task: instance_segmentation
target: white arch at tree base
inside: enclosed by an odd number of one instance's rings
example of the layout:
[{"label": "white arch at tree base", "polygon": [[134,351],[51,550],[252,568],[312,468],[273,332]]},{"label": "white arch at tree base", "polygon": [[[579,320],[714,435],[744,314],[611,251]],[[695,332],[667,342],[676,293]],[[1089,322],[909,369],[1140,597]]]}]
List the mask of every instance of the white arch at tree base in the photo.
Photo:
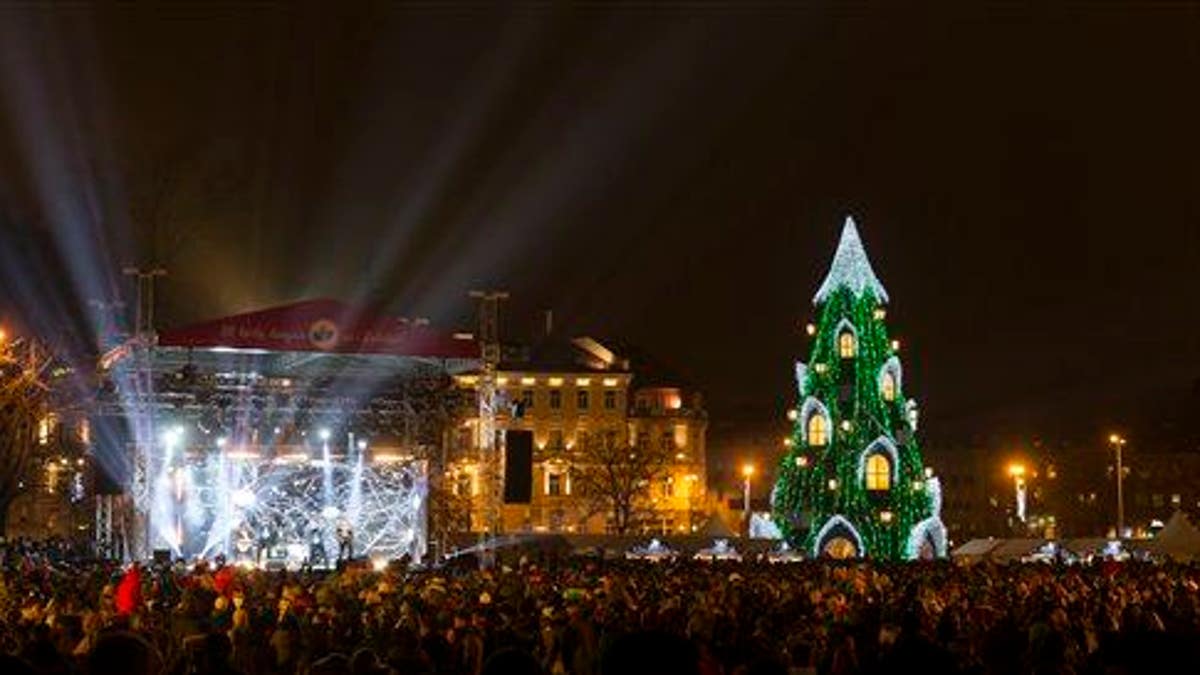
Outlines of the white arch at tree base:
[{"label": "white arch at tree base", "polygon": [[866,547],[860,534],[850,521],[844,516],[840,514],[835,514],[829,518],[819,531],[814,539],[813,550],[812,554],[814,558],[820,557],[825,537],[836,527],[840,525],[844,526],[850,533],[853,537],[856,548],[857,557],[865,557],[866,553]]},{"label": "white arch at tree base", "polygon": [[935,515],[919,522],[912,529],[906,547],[906,558],[913,560],[919,558],[921,546],[927,536],[933,546],[935,558],[945,558],[947,554],[946,529],[939,516]]}]

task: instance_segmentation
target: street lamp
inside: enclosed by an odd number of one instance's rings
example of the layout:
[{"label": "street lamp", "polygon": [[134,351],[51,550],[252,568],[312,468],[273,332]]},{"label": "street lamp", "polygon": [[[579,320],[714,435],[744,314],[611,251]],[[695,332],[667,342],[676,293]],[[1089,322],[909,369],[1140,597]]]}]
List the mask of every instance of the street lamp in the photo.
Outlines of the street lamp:
[{"label": "street lamp", "polygon": [[1014,482],[1017,518],[1022,522],[1026,522],[1026,492],[1024,476],[1025,474],[1025,467],[1019,463],[1014,463],[1009,465],[1008,470],[1009,475],[1013,477]]},{"label": "street lamp", "polygon": [[1122,451],[1123,447],[1126,443],[1126,439],[1115,433],[1109,435],[1109,442],[1114,446],[1116,453],[1116,471],[1117,501],[1117,540],[1121,539],[1124,535],[1124,517],[1123,494],[1123,472]]},{"label": "street lamp", "polygon": [[755,469],[754,464],[748,463],[743,465],[742,470],[742,474],[744,478],[744,511],[748,520],[750,513],[751,481]]}]

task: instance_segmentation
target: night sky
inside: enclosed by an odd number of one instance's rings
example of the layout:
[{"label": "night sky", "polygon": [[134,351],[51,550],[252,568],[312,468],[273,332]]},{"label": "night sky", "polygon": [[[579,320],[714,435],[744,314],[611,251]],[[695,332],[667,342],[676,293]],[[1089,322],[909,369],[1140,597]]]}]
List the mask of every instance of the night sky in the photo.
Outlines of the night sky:
[{"label": "night sky", "polygon": [[[776,423],[792,400],[791,361],[806,356],[812,296],[827,269],[844,215],[855,216],[876,271],[892,297],[888,322],[903,344],[906,390],[923,403],[923,433],[934,439],[1037,436],[1095,442],[1113,425],[1144,433],[1178,409],[1200,411],[1193,385],[1200,374],[1200,16],[1197,5],[1081,3],[1073,10],[873,10],[813,2],[800,9],[654,9],[492,12],[430,3],[345,15],[265,5],[111,11],[0,9],[0,201],[4,223],[0,296],[7,314],[47,326],[69,314],[78,326],[90,299],[130,290],[118,273],[122,265],[158,261],[172,274],[161,286],[160,327],[321,295],[382,303],[388,311],[470,329],[469,288],[506,288],[505,334],[525,337],[552,307],[560,330],[616,338],[659,357],[705,392],[715,426],[748,429]],[[159,213],[157,231],[137,223]]]}]

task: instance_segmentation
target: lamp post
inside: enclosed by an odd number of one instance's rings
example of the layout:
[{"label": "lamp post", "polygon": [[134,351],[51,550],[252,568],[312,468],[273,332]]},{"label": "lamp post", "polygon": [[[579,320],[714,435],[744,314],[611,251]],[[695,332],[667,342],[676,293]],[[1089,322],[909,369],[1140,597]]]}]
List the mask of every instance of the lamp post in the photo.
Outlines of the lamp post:
[{"label": "lamp post", "polygon": [[744,480],[743,509],[746,515],[747,523],[749,523],[750,513],[751,483],[751,479],[756,469],[753,464],[748,463],[742,466],[742,473]]},{"label": "lamp post", "polygon": [[1117,498],[1117,540],[1123,538],[1124,534],[1123,478],[1123,471],[1122,451],[1123,447],[1126,443],[1126,439],[1115,433],[1109,436],[1109,442],[1114,446],[1116,453],[1116,476]]},{"label": "lamp post", "polygon": [[1025,482],[1024,478],[1025,472],[1025,467],[1019,463],[1014,463],[1009,465],[1008,470],[1009,475],[1013,477],[1014,482],[1015,494],[1016,511],[1018,519],[1024,523],[1026,520],[1026,505]]}]

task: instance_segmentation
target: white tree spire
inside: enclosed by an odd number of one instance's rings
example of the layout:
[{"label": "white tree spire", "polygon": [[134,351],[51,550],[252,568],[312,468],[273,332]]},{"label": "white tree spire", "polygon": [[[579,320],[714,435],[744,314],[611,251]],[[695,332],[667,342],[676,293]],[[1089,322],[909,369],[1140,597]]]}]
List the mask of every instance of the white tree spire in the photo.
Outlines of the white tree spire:
[{"label": "white tree spire", "polygon": [[813,299],[814,304],[821,304],[837,289],[844,286],[850,288],[855,295],[862,295],[867,289],[871,290],[876,298],[882,303],[888,302],[888,295],[879,280],[875,275],[863,246],[852,217],[846,217],[838,246],[828,273]]}]

